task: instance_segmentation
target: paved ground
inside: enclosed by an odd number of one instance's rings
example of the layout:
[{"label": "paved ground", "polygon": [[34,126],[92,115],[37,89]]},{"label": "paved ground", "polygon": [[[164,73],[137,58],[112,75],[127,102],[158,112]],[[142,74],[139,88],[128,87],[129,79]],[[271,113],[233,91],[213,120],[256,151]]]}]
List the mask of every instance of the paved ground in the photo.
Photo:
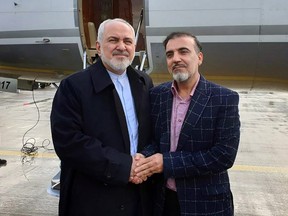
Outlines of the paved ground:
[{"label": "paved ground", "polygon": [[[0,158],[8,160],[7,166],[0,167],[0,215],[29,215],[34,216],[57,215],[58,198],[47,193],[51,178],[59,171],[59,161],[54,152],[51,139],[49,119],[51,104],[55,91],[52,86],[45,89],[39,89],[33,92],[22,91],[18,94],[0,92]],[[288,96],[288,90],[256,89],[238,88],[236,89],[240,94],[240,112],[242,124],[241,133],[241,141],[238,155],[234,166],[230,171],[230,175],[235,204],[236,216],[284,216],[288,215],[287,205],[288,201]],[[26,141],[28,147],[38,147],[37,154],[33,157],[23,157],[20,150]],[[38,109],[33,101],[37,102]]]}]

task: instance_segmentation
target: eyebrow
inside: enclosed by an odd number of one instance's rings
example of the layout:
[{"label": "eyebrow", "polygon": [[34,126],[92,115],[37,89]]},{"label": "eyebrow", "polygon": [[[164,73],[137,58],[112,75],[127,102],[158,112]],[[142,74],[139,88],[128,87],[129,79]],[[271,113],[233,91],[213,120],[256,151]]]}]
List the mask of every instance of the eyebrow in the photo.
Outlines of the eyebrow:
[{"label": "eyebrow", "polygon": [[[181,47],[176,50],[178,51],[182,51],[186,50],[190,51],[190,49],[186,47]],[[166,53],[166,54],[173,53],[175,52],[172,50],[168,50]]]},{"label": "eyebrow", "polygon": [[190,52],[190,49],[186,47],[179,47],[181,48],[177,49],[178,51],[189,50]]},{"label": "eyebrow", "polygon": [[[108,36],[107,39],[120,39],[120,37],[111,35],[112,36]],[[132,40],[133,42],[133,38],[129,37],[124,37],[123,40]]]},{"label": "eyebrow", "polygon": [[174,51],[170,50],[166,52],[166,55],[172,53],[174,53]]}]

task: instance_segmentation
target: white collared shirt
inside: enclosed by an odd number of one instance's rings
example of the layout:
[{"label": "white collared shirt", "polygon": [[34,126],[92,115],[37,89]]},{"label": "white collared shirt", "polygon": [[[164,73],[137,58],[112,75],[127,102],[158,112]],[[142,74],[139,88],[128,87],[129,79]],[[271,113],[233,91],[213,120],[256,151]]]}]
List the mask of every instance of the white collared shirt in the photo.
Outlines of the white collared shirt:
[{"label": "white collared shirt", "polygon": [[129,80],[126,71],[122,74],[118,75],[109,71],[108,72],[115,86],[117,92],[121,101],[125,116],[128,129],[130,141],[130,151],[131,155],[135,155],[137,153],[138,139],[138,122],[135,109],[133,96],[132,95]]}]

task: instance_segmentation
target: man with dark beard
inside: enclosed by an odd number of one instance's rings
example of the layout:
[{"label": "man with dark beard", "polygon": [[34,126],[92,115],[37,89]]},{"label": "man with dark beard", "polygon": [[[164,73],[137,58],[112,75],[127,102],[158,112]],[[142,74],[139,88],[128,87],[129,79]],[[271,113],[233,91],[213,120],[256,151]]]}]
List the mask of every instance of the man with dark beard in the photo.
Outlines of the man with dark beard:
[{"label": "man with dark beard", "polygon": [[140,183],[146,179],[132,178],[132,172],[135,168],[135,155],[145,147],[150,141],[150,133],[151,129],[149,107],[149,89],[153,86],[152,81],[145,73],[135,70],[130,66],[135,54],[135,33],[133,27],[124,20],[120,19],[105,20],[99,27],[96,46],[100,59],[93,65],[84,70],[70,76],[62,81],[57,91],[53,102],[51,114],[51,129],[55,150],[61,161],[61,165],[59,215],[71,216],[75,215],[88,216],[152,216],[149,193],[149,180],[139,186],[132,183]]},{"label": "man with dark beard", "polygon": [[240,136],[240,124],[238,106],[240,96],[236,92],[206,80],[197,70],[203,61],[202,48],[197,38],[193,34],[182,32],[173,32],[164,41],[164,46],[166,50],[166,59],[169,71],[173,76],[174,81],[159,85],[151,90],[151,102],[152,122],[154,133],[154,144],[146,147],[142,154],[148,158],[137,161],[136,175],[142,178],[157,173],[158,183],[155,193],[156,198],[154,215],[159,216],[201,215],[230,216],[234,215],[233,200],[227,170],[232,167],[237,153]]}]

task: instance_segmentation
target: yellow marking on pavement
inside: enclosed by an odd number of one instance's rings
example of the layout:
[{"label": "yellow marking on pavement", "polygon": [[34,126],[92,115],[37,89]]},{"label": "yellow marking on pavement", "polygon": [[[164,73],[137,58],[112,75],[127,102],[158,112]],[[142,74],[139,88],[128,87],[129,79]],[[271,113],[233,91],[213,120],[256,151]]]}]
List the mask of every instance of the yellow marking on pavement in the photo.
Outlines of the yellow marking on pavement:
[{"label": "yellow marking on pavement", "polygon": [[216,80],[237,81],[251,81],[268,82],[284,83],[288,83],[288,80],[283,79],[279,79],[268,77],[259,77],[241,76],[219,76],[215,75],[215,76],[210,75],[205,76],[209,79]]},{"label": "yellow marking on pavement", "polygon": [[259,166],[241,165],[234,165],[231,170],[238,171],[258,172],[271,173],[282,173],[287,174],[288,172],[288,167],[277,167],[263,166]]},{"label": "yellow marking on pavement", "polygon": [[[252,172],[271,173],[277,173],[288,174],[288,167],[280,167],[264,166],[260,166],[242,165],[234,165],[231,169],[231,170],[236,171]],[[5,156],[23,156],[23,152],[22,154],[21,151],[3,150],[0,150],[0,158],[5,158]],[[39,152],[32,157],[39,158],[58,158],[55,152],[51,152],[51,153],[46,152],[42,153],[43,152]]]},{"label": "yellow marking on pavement", "polygon": [[[3,157],[8,156],[21,156],[25,155],[19,150],[19,151],[6,150],[6,151],[1,150],[0,153],[0,159],[3,155]],[[36,158],[57,158],[57,156],[55,152],[47,153],[49,152],[39,152],[34,155],[30,155]]]}]

